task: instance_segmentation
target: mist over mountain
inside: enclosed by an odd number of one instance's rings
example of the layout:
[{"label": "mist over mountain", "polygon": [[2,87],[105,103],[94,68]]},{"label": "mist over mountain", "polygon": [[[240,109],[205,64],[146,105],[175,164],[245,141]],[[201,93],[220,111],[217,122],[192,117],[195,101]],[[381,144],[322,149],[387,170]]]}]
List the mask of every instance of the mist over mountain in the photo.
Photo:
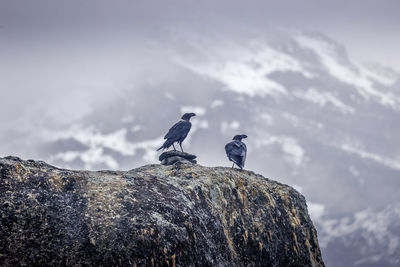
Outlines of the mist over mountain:
[{"label": "mist over mountain", "polygon": [[[247,35],[232,41],[217,35],[179,34],[165,42],[142,40],[138,45],[126,46],[116,53],[113,63],[122,62],[132,70],[112,86],[90,94],[72,88],[66,102],[50,96],[47,104],[56,106],[62,102],[59,115],[53,113],[54,108],[34,107],[27,116],[11,115],[16,117],[0,134],[0,141],[11,140],[3,147],[2,154],[18,154],[41,158],[56,166],[77,169],[103,169],[128,170],[145,164],[158,162],[156,149],[162,144],[162,138],[169,127],[178,120],[183,112],[195,112],[198,116],[193,119],[193,127],[184,145],[185,150],[198,156],[198,163],[208,166],[231,166],[224,153],[224,146],[236,134],[245,133],[248,150],[246,168],[293,186],[306,196],[311,216],[317,228],[323,257],[327,266],[397,266],[400,262],[400,221],[398,189],[400,185],[400,155],[397,148],[400,144],[400,110],[399,73],[377,64],[362,64],[353,60],[344,46],[318,32],[285,32]],[[11,127],[18,124],[25,127]]]}]

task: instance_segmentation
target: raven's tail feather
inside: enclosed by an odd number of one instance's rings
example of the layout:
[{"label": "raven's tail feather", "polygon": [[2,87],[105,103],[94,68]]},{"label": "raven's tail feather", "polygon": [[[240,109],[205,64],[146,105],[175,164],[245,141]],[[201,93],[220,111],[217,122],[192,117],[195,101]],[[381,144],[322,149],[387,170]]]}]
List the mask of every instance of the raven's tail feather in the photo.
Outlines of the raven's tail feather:
[{"label": "raven's tail feather", "polygon": [[231,156],[229,159],[233,162],[241,169],[243,169],[244,165],[243,158],[236,156]]},{"label": "raven's tail feather", "polygon": [[173,140],[167,139],[161,147],[156,150],[158,151],[162,149],[168,149],[174,142]]}]

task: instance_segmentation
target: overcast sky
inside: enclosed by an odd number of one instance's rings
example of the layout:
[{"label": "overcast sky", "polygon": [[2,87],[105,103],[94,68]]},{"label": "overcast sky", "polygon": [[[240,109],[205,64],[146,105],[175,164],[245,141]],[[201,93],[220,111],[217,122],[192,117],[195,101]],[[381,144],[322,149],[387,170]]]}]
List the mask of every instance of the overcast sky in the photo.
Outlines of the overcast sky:
[{"label": "overcast sky", "polygon": [[320,31],[345,44],[352,56],[364,60],[375,60],[400,70],[400,54],[397,50],[400,45],[400,2],[395,0],[319,1],[234,1],[230,0],[206,1],[183,0],[179,1],[142,1],[78,0],[61,1],[49,0],[0,0],[0,39],[4,50],[4,45],[10,46],[35,43],[55,41],[62,42],[76,42],[85,36],[93,38],[101,36],[108,38],[122,38],[126,34],[150,36],[154,38],[162,38],[163,33],[179,30],[183,28],[195,30],[199,29],[212,30],[218,29],[227,32],[239,31],[241,27],[260,31],[265,27],[285,27]]},{"label": "overcast sky", "polygon": [[[211,34],[226,40],[234,40],[248,36],[266,35],[274,29],[285,29],[307,31],[319,31],[344,45],[353,59],[364,61],[375,61],[400,71],[400,54],[397,50],[400,45],[400,2],[395,0],[379,1],[363,0],[355,1],[245,1],[220,0],[206,1],[183,0],[179,1],[77,0],[60,1],[52,0],[0,0],[0,90],[3,100],[0,111],[3,115],[0,119],[3,128],[12,127],[12,123],[18,123],[15,118],[22,117],[37,116],[41,109],[46,109],[58,119],[61,115],[68,121],[89,112],[88,101],[96,96],[96,102],[107,99],[128,84],[147,70],[158,75],[171,76],[173,71],[162,65],[163,59],[172,47],[179,54],[179,44],[174,38],[178,39],[187,34]],[[70,103],[74,103],[74,108],[70,108]]]}]

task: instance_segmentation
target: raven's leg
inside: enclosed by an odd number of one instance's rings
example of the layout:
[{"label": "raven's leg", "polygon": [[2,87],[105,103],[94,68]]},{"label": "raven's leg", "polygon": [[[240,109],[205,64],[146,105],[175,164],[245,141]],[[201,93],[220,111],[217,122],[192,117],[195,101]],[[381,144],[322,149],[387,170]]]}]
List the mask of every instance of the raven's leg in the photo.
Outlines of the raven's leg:
[{"label": "raven's leg", "polygon": [[176,149],[174,145],[175,144],[172,144],[174,149],[175,152],[176,150]]},{"label": "raven's leg", "polygon": [[184,152],[181,145],[181,141],[179,144],[182,152]]},{"label": "raven's leg", "polygon": [[232,168],[234,168],[234,164],[233,162]]}]

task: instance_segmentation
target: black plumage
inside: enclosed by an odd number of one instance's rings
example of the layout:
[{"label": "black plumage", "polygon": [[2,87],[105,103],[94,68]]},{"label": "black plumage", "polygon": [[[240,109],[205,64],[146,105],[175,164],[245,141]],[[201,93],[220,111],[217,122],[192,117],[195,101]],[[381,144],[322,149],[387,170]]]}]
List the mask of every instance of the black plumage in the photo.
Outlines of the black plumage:
[{"label": "black plumage", "polygon": [[186,113],[182,116],[182,120],[173,125],[163,139],[167,139],[166,140],[163,145],[159,148],[156,150],[158,151],[162,149],[167,149],[172,145],[174,149],[175,150],[176,150],[174,144],[176,142],[178,143],[180,147],[182,152],[183,152],[182,146],[182,142],[184,141],[188,134],[191,128],[191,125],[190,118],[197,115],[194,113]]},{"label": "black plumage", "polygon": [[232,168],[233,168],[235,163],[241,170],[244,167],[247,153],[247,148],[245,144],[241,141],[243,138],[247,138],[247,135],[241,134],[243,135],[235,135],[232,141],[225,145],[225,149],[228,159],[233,162]]}]

